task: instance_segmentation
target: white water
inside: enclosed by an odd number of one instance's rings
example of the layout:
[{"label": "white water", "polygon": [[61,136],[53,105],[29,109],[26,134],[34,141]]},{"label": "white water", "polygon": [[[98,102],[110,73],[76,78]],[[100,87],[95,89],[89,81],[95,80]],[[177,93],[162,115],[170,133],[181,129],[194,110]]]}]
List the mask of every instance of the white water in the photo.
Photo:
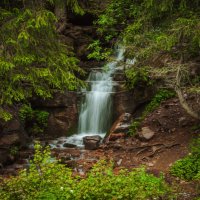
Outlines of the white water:
[{"label": "white water", "polygon": [[112,96],[114,83],[112,79],[112,76],[117,66],[118,62],[124,59],[123,53],[124,55],[124,49],[116,49],[116,57],[115,61],[108,63],[106,67],[107,70],[105,72],[93,71],[90,74],[88,80],[89,85],[89,89],[82,92],[86,93],[81,105],[80,115],[79,116],[78,133],[67,138],[67,142],[78,146],[82,146],[82,138],[86,136],[97,135],[104,137],[106,133],[110,127],[112,118]]}]

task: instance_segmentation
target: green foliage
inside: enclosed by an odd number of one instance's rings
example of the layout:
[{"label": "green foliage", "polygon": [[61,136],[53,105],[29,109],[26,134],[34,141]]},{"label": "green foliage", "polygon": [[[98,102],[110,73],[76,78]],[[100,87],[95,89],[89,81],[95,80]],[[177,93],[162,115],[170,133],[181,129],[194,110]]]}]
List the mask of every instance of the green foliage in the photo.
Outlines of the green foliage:
[{"label": "green foliage", "polygon": [[88,47],[89,50],[91,50],[91,52],[88,56],[89,59],[94,59],[98,61],[107,59],[111,54],[111,51],[109,49],[103,48],[100,41],[98,40],[94,40],[93,43],[91,43]]},{"label": "green foliage", "polygon": [[80,15],[84,15],[85,12],[84,11],[82,7],[81,8],[78,2],[78,0],[66,0],[68,8],[70,9],[75,13]]},{"label": "green foliage", "polygon": [[9,178],[11,179],[5,179],[0,190],[1,198],[3,200],[37,200],[45,199],[51,200],[58,199],[62,200],[68,199],[72,199],[72,194],[71,189],[74,187],[75,181],[72,180],[72,173],[70,169],[65,168],[65,166],[55,161],[53,162],[51,161],[50,152],[50,148],[43,149],[37,142],[35,145],[35,155],[33,160],[30,165],[30,168],[26,170],[22,170],[19,175],[20,176]]},{"label": "green foliage", "polygon": [[10,146],[10,151],[9,151],[12,156],[16,156],[19,152],[19,147],[17,146],[12,146],[11,148]]},{"label": "green foliage", "polygon": [[98,21],[97,19],[96,23],[98,26],[98,32],[106,38],[107,36],[107,41],[111,39],[116,36],[119,35],[118,28],[119,27],[126,25],[127,22],[130,17],[132,17],[131,14],[135,10],[134,6],[131,6],[134,4],[133,1],[129,0],[112,0],[110,4],[107,7],[105,11],[102,15],[100,15]]},{"label": "green foliage", "polygon": [[19,115],[20,119],[25,125],[25,127],[29,133],[30,134],[36,135],[40,133],[43,133],[47,125],[49,114],[47,111],[35,110],[32,109],[30,105],[23,105],[19,111]]},{"label": "green foliage", "polygon": [[173,1],[175,0],[160,0],[159,3],[155,0],[144,0],[140,1],[122,0],[112,0],[110,4],[105,11],[99,18],[97,21],[99,32],[106,38],[109,34],[114,36],[119,35],[119,29],[121,32],[120,37],[128,48],[131,57],[136,59],[136,65],[146,65],[146,63],[150,63],[158,52],[167,52],[175,58],[178,59],[183,55],[186,60],[199,55],[200,43],[200,31],[199,33],[200,21],[199,15],[200,9],[200,1],[198,0],[193,1],[187,0]]},{"label": "green foliage", "polygon": [[126,44],[128,44],[133,52],[132,51],[132,56],[135,57],[138,63],[142,63],[146,61],[150,61],[156,53],[161,51],[165,51],[180,58],[181,55],[184,55],[187,59],[195,55],[197,55],[200,47],[199,32],[199,21],[198,8],[194,6],[199,5],[199,1],[192,3],[189,1],[182,1],[181,0],[179,4],[172,0],[162,0],[159,4],[155,1],[146,0],[142,3],[137,7],[137,11],[134,15],[134,22],[127,26],[122,36]]},{"label": "green foliage", "polygon": [[34,114],[33,115],[33,111],[30,105],[26,105],[26,104],[22,106],[19,111],[19,117],[22,122],[24,122],[28,119],[32,119]]},{"label": "green foliage", "polygon": [[[112,166],[108,166],[105,161],[101,161],[95,165],[88,175],[86,179],[81,180],[79,184],[77,185],[77,189],[75,194],[78,199],[103,199],[107,200],[112,199],[137,199],[139,200],[152,198],[158,198],[164,196],[169,192],[168,188],[166,186],[163,181],[163,177],[157,178],[152,175],[147,174],[143,168],[135,169],[130,172],[126,170],[121,170],[118,175],[115,175],[113,171]],[[92,188],[89,191],[88,188]]]},{"label": "green foliage", "polygon": [[173,165],[170,170],[171,174],[178,177],[182,179],[189,180],[200,180],[200,142],[200,138],[196,138],[191,145],[191,152],[189,155],[182,159],[175,162]]},{"label": "green foliage", "polygon": [[136,86],[141,85],[152,85],[152,82],[150,78],[149,71],[147,67],[134,67],[130,68],[125,71],[125,75],[127,80],[126,83],[126,87],[131,90],[132,89]]},{"label": "green foliage", "polygon": [[[61,43],[57,34],[55,26],[56,18],[53,13],[43,8],[37,9],[26,9],[20,10],[16,9],[8,11],[0,8],[0,86],[0,105],[11,105],[15,102],[19,102],[24,101],[36,95],[42,98],[49,98],[57,90],[75,90],[84,85],[82,81],[75,76],[75,73],[83,74],[83,71],[77,66],[78,60],[74,57],[72,53],[68,51],[66,46]],[[9,118],[2,113],[1,117],[5,118]]]},{"label": "green foliage", "polygon": [[140,127],[141,123],[149,113],[153,112],[161,103],[162,102],[166,100],[175,96],[175,92],[173,92],[169,90],[164,89],[160,89],[152,99],[150,103],[146,106],[141,116],[133,121],[129,129],[128,135],[134,136],[137,132],[139,127]]},{"label": "green foliage", "polygon": [[12,115],[8,112],[0,107],[0,119],[2,119],[7,122],[8,121],[12,119]]},{"label": "green foliage", "polygon": [[76,14],[80,15],[84,15],[85,13],[85,12],[81,6],[80,7],[79,0],[43,0],[44,2],[48,2],[53,5],[58,6],[62,8],[62,7],[66,6],[68,10],[70,10]]},{"label": "green foliage", "polygon": [[164,89],[160,89],[157,93],[153,98],[150,103],[149,103],[145,109],[144,115],[146,115],[154,110],[161,104],[161,102],[171,98],[175,96],[175,92],[168,90]]},{"label": "green foliage", "polygon": [[200,130],[200,124],[198,124],[193,126],[192,126],[191,130],[193,131],[197,131]]},{"label": "green foliage", "polygon": [[131,199],[144,200],[153,198],[156,199],[163,198],[172,199],[171,190],[164,181],[162,176],[158,178],[150,174],[146,173],[144,168],[134,169],[130,172],[126,170],[121,170],[118,174],[114,174],[113,170],[112,163],[107,163],[103,161],[98,162],[89,173],[86,178],[81,178],[77,176],[73,176],[71,170],[67,168],[62,164],[55,160],[52,161],[49,148],[42,148],[37,142],[35,145],[35,155],[33,161],[32,161],[28,170],[22,170],[18,176],[3,180],[0,188],[0,195],[2,200],[39,200],[44,199],[52,200],[56,199],[63,200],[93,200],[100,199],[105,200],[122,199],[133,200]]},{"label": "green foliage", "polygon": [[143,121],[142,117],[141,117],[134,119],[134,120],[131,124],[129,128],[128,135],[133,136],[135,136],[137,133],[138,129],[140,126],[142,121]]}]

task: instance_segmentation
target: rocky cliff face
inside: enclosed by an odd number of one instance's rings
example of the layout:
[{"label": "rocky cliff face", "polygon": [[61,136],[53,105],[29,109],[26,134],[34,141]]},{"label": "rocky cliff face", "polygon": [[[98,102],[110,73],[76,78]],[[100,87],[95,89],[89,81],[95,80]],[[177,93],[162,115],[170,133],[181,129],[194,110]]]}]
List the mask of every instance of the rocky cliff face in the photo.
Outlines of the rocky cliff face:
[{"label": "rocky cliff face", "polygon": [[77,99],[77,93],[75,92],[71,92],[67,91],[63,93],[55,93],[54,98],[46,100],[47,101],[41,100],[37,100],[37,101],[33,103],[35,107],[38,107],[48,111],[49,112],[49,116],[47,130],[46,128],[45,134],[53,137],[64,136],[68,135],[68,131],[76,125],[78,120]]},{"label": "rocky cliff face", "polygon": [[154,88],[151,86],[138,86],[136,87],[132,90],[131,91],[126,88],[125,86],[125,82],[126,78],[125,77],[124,70],[120,69],[119,71],[118,69],[114,75],[114,80],[116,81],[117,85],[115,90],[116,92],[113,97],[114,111],[113,115],[115,120],[120,116],[125,113],[129,113],[133,114],[139,107],[148,102],[149,102],[154,94]]}]

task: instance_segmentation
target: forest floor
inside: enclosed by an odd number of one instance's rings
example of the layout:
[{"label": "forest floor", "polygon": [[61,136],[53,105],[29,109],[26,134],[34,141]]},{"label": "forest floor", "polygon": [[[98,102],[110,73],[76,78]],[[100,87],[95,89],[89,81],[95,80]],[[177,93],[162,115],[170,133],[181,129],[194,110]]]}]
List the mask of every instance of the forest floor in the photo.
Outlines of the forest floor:
[{"label": "forest floor", "polygon": [[[123,168],[131,169],[142,165],[146,167],[148,172],[152,173],[158,177],[162,171],[164,174],[167,182],[175,187],[179,194],[179,200],[190,200],[194,199],[200,195],[200,191],[197,191],[200,187],[199,183],[182,181],[170,175],[169,171],[170,167],[175,161],[184,157],[189,153],[189,145],[192,139],[198,136],[199,132],[198,130],[194,131],[194,127],[199,123],[187,115],[180,105],[178,99],[174,98],[162,103],[159,108],[147,116],[143,122],[141,127],[148,127],[153,133],[152,139],[148,140],[143,140],[137,136],[133,137],[124,137],[118,138],[114,141],[110,141],[101,145],[99,149],[95,150],[88,150],[73,148],[58,149],[52,150],[52,154],[60,159],[69,167],[74,168],[74,173],[85,177],[86,174],[97,161],[103,159],[108,160],[112,160],[114,164],[114,169],[116,172]],[[23,167],[23,159],[20,162],[16,163],[4,170],[4,175],[8,175]],[[19,155],[23,158],[31,154],[31,151],[22,151]]]},{"label": "forest floor", "polygon": [[104,159],[109,160],[113,160],[116,172],[123,167],[130,169],[134,167],[138,167],[142,165],[146,166],[147,170],[157,176],[162,172],[165,174],[166,181],[175,187],[180,195],[179,200],[191,200],[200,196],[199,183],[182,181],[170,175],[169,170],[173,163],[177,160],[181,159],[189,153],[189,145],[193,139],[199,135],[199,131],[194,129],[199,123],[187,115],[180,105],[178,99],[174,98],[166,101],[157,109],[146,117],[142,124],[141,128],[146,127],[153,131],[154,135],[152,139],[147,141],[142,140],[138,137],[130,137],[120,138],[114,141],[102,145],[100,149],[93,151],[84,151],[82,158],[78,161],[78,165],[81,166],[86,171],[90,168],[95,160]]}]

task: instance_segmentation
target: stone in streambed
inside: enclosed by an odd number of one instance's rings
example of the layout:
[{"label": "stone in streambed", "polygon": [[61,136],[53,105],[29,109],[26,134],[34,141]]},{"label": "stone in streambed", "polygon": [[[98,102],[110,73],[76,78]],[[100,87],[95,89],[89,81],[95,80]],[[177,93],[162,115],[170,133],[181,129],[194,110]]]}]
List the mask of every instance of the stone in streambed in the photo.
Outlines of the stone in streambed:
[{"label": "stone in streambed", "polygon": [[77,146],[78,145],[68,143],[64,143],[63,146],[63,147],[68,148],[76,148]]},{"label": "stone in streambed", "polygon": [[94,150],[98,148],[102,139],[100,136],[96,135],[92,136],[85,136],[83,139],[83,144],[85,145],[85,149],[90,150]]}]

